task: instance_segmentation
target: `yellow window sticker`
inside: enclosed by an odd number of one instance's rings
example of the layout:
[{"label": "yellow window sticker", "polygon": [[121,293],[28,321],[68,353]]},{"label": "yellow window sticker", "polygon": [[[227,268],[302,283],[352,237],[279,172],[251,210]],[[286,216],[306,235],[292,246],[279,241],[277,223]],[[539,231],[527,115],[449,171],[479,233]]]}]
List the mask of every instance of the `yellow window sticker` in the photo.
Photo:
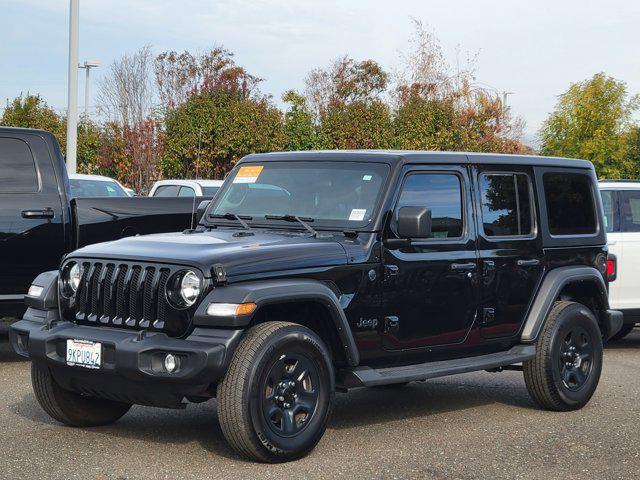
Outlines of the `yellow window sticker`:
[{"label": "yellow window sticker", "polygon": [[232,183],[255,183],[264,167],[260,166],[250,165],[252,166],[242,166],[234,178]]}]

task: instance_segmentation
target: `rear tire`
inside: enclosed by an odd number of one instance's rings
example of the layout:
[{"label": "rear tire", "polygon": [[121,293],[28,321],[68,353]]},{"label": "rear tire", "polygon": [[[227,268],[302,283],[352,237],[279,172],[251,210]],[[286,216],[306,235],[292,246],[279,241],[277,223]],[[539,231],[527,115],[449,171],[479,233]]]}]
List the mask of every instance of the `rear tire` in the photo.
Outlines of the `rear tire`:
[{"label": "rear tire", "polygon": [[34,362],[31,369],[32,385],[36,398],[41,406],[49,416],[60,422],[73,427],[90,427],[107,425],[115,422],[131,409],[131,404],[123,403],[110,400],[86,396],[61,388],[56,382],[47,366]]},{"label": "rear tire", "polygon": [[622,339],[631,333],[635,327],[635,324],[623,324],[622,328],[614,335],[609,339],[609,342],[612,342],[617,341]]},{"label": "rear tire", "polygon": [[601,333],[594,315],[586,306],[575,302],[559,301],[554,303],[538,339],[536,347],[536,357],[529,361],[524,362],[524,377],[527,388],[532,398],[542,407],[550,410],[565,411],[581,409],[590,400],[598,384],[602,367],[602,340]]},{"label": "rear tire", "polygon": [[225,377],[217,386],[218,415],[222,431],[230,445],[242,455],[255,460],[273,463],[290,461],[304,456],[314,448],[324,433],[333,404],[334,386],[333,370],[328,349],[317,335],[309,329],[298,324],[282,322],[266,322],[252,327],[243,338],[234,354]]}]

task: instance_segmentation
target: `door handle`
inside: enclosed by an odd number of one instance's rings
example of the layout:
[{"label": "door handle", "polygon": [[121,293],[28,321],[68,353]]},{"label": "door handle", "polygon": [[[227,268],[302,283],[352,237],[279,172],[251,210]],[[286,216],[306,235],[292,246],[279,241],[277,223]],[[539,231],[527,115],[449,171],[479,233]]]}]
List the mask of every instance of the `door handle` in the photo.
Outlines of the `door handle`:
[{"label": "door handle", "polygon": [[456,271],[464,271],[473,270],[477,267],[475,262],[469,262],[467,263],[452,263],[450,269]]},{"label": "door handle", "polygon": [[29,219],[49,219],[54,218],[54,210],[48,207],[41,210],[23,210],[21,213],[22,218]]},{"label": "door handle", "polygon": [[540,260],[536,259],[530,259],[526,260],[524,259],[520,259],[518,260],[517,261],[517,265],[520,266],[536,266],[540,264]]}]

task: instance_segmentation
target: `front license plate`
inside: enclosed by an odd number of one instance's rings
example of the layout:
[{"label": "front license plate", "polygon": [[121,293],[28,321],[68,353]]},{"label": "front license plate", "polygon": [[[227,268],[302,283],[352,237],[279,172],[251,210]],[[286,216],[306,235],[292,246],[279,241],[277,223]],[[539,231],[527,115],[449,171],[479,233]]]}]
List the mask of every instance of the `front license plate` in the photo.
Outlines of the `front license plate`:
[{"label": "front license plate", "polygon": [[98,369],[101,365],[101,355],[102,347],[101,343],[89,341],[67,339],[67,346],[66,361],[69,366],[79,366],[87,368]]}]

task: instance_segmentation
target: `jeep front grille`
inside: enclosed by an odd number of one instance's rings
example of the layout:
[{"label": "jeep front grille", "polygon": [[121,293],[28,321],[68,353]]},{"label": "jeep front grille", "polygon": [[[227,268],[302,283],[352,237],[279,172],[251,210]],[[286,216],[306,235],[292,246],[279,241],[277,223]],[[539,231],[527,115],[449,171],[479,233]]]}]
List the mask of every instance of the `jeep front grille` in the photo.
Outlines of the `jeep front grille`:
[{"label": "jeep front grille", "polygon": [[188,326],[191,311],[176,310],[168,303],[165,293],[166,284],[172,274],[184,268],[172,265],[161,265],[112,261],[83,260],[78,260],[82,267],[82,275],[80,284],[73,298],[68,300],[68,309],[78,323],[134,329],[138,330],[145,329],[164,332],[174,335],[181,335]]}]

